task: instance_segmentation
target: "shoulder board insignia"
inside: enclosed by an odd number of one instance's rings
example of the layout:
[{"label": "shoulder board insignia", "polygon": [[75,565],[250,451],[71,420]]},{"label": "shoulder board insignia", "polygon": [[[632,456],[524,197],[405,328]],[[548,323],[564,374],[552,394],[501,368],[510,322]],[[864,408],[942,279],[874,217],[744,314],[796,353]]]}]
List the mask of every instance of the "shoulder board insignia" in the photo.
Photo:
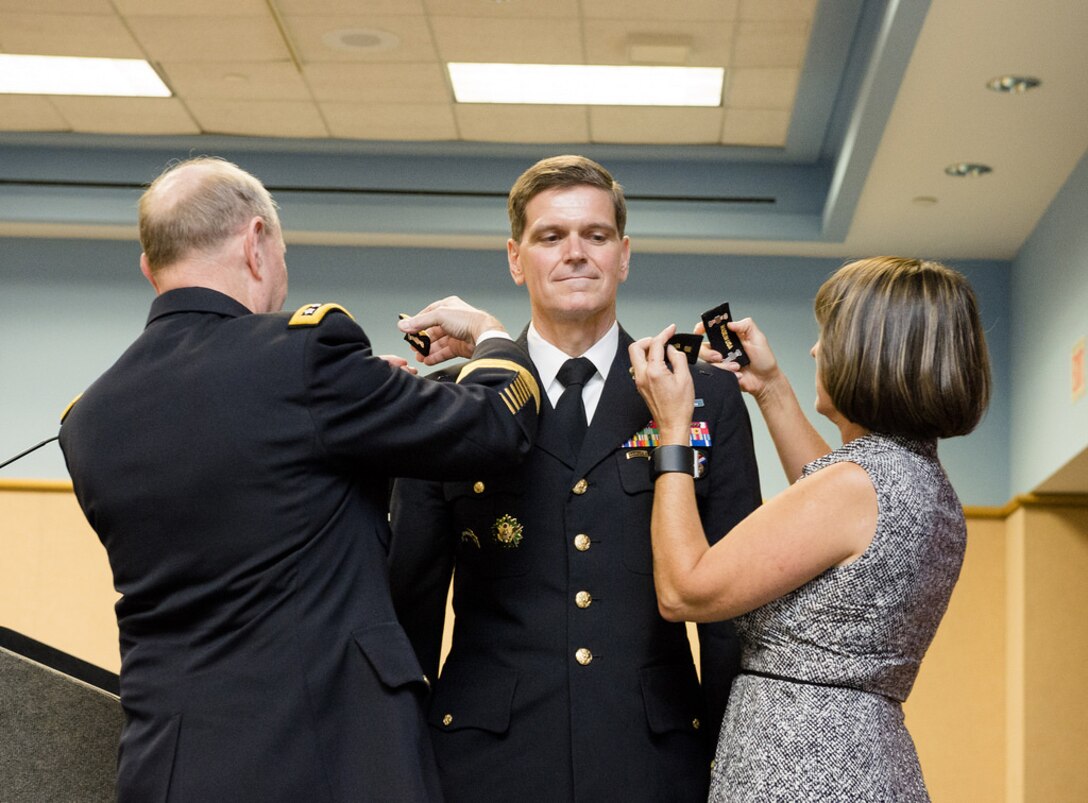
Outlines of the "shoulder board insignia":
[{"label": "shoulder board insignia", "polygon": [[293,314],[288,324],[289,328],[308,326],[315,326],[321,323],[327,314],[331,312],[341,312],[354,320],[353,316],[341,305],[332,303],[319,304],[315,303],[302,306]]},{"label": "shoulder board insignia", "polygon": [[81,393],[72,399],[64,409],[60,417],[61,425],[79,400],[83,394]]}]

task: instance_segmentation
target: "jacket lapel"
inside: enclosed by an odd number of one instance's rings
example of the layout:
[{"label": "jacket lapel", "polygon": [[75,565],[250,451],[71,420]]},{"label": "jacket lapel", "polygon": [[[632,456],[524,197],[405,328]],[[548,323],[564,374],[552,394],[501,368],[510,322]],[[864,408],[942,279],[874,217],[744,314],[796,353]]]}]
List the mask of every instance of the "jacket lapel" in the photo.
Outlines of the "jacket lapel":
[{"label": "jacket lapel", "polygon": [[[538,421],[538,425],[535,446],[540,449],[550,454],[567,466],[573,469],[575,464],[575,457],[572,453],[566,434],[557,425],[555,411],[545,393]],[[527,334],[527,326],[516,341],[528,351],[527,340]],[[534,364],[533,369],[534,376],[543,391],[543,385]]]},{"label": "jacket lapel", "polygon": [[650,412],[638,392],[631,374],[628,347],[633,340],[621,327],[619,331],[619,342],[616,354],[595,413],[580,454],[575,462],[576,474],[585,475],[591,468],[614,452],[621,444],[650,421]]}]

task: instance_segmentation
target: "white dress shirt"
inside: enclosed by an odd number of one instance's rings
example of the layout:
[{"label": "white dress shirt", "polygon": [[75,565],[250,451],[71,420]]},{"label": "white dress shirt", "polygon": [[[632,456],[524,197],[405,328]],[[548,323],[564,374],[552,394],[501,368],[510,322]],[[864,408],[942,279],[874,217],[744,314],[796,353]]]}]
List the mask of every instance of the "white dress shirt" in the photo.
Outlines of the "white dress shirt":
[{"label": "white dress shirt", "polygon": [[[614,322],[610,329],[592,346],[579,357],[587,357],[597,367],[597,372],[583,386],[582,397],[588,423],[591,423],[603,391],[604,385],[618,347],[618,322]],[[527,334],[528,350],[553,409],[563,392],[564,386],[557,379],[558,372],[563,364],[572,357],[544,339],[530,322]]]}]

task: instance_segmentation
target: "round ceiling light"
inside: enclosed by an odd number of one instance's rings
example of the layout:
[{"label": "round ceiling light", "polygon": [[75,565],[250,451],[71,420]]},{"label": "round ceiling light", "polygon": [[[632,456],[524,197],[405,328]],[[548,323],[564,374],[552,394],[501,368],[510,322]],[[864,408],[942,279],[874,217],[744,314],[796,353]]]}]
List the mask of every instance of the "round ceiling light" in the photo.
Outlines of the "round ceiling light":
[{"label": "round ceiling light", "polygon": [[351,28],[329,31],[322,36],[322,43],[327,47],[337,50],[369,53],[386,51],[394,49],[400,44],[400,39],[394,34],[378,29]]},{"label": "round ceiling light", "polygon": [[945,173],[951,176],[960,177],[978,177],[992,172],[992,168],[987,165],[979,163],[960,162],[950,165],[945,168]]},{"label": "round ceiling light", "polygon": [[1019,76],[1010,74],[996,77],[992,79],[987,83],[987,87],[992,90],[997,92],[1013,94],[1019,94],[1038,87],[1041,83],[1040,79],[1028,76]]}]

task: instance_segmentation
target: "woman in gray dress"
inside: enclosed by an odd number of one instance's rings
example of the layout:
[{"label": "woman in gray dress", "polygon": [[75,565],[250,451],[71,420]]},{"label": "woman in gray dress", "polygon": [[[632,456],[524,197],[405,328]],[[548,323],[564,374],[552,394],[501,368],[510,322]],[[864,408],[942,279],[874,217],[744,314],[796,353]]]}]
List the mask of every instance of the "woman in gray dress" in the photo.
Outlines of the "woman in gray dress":
[{"label": "woman in gray dress", "polygon": [[816,361],[817,411],[838,425],[844,446],[833,451],[806,418],[764,338],[750,319],[729,324],[752,360],[743,368],[704,347],[703,357],[735,373],[743,390],[755,396],[792,486],[756,510],[711,548],[699,524],[691,467],[699,464],[688,443],[694,396],[684,356],[666,345],[675,327],[630,346],[635,378],[659,428],[652,530],[655,581],[661,614],[669,620],[712,621],[734,618],[743,641],[742,672],[733,685],[712,771],[711,801],[928,801],[913,742],[904,726],[901,708],[946,608],[963,559],[966,532],[962,508],[938,460],[936,439],[970,433],[985,412],[990,390],[988,356],[974,295],[964,276],[937,263],[882,256],[845,265],[822,286],[814,303],[821,337],[811,351]]}]

